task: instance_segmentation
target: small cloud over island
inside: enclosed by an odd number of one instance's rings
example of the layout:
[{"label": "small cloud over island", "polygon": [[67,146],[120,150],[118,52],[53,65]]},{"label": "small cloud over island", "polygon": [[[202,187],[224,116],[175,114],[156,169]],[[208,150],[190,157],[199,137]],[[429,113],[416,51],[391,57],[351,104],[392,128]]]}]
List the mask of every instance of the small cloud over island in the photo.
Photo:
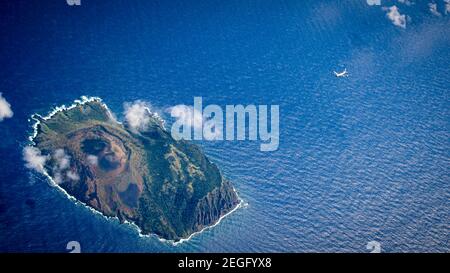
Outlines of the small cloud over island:
[{"label": "small cloud over island", "polygon": [[71,157],[62,149],[57,149],[51,157],[48,155],[42,155],[41,151],[37,148],[32,146],[26,146],[23,150],[23,159],[27,168],[38,172],[45,175],[45,171],[44,167],[47,161],[51,160],[55,162],[55,165],[52,170],[53,174],[53,179],[56,184],[61,184],[66,179],[77,181],[80,179],[78,173],[70,169],[71,161],[70,163]]},{"label": "small cloud over island", "polygon": [[202,128],[203,117],[201,112],[195,109],[191,106],[181,104],[168,108],[168,112],[170,112],[172,117],[176,118],[177,119],[190,130],[192,128]]},{"label": "small cloud over island", "polygon": [[57,149],[54,153],[52,157],[52,158],[55,162],[56,163],[53,169],[53,171],[54,179],[55,183],[60,184],[64,182],[64,178],[65,178],[76,181],[79,180],[79,175],[75,172],[71,170],[70,169],[71,161],[71,157],[66,153],[64,149]]},{"label": "small cloud over island", "polygon": [[36,171],[40,173],[44,173],[44,167],[45,163],[48,159],[48,156],[46,156],[42,155],[40,150],[34,147],[28,146],[26,146],[23,150],[23,158],[25,162],[25,166],[29,169],[31,169]]},{"label": "small cloud over island", "polygon": [[98,164],[98,157],[94,155],[88,155],[87,158],[88,163],[93,166],[97,166]]},{"label": "small cloud over island", "polygon": [[125,103],[124,106],[125,112],[124,110],[125,119],[129,127],[135,131],[144,131],[147,129],[150,122],[151,113],[150,112],[150,108],[149,104],[143,101],[136,101],[133,103]]}]

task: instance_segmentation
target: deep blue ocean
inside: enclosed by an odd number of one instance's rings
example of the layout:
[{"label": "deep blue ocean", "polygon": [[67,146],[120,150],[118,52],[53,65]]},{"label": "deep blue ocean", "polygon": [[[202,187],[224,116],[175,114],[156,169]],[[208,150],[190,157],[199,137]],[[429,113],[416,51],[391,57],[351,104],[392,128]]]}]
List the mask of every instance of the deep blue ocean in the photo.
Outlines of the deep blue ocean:
[{"label": "deep blue ocean", "polygon": [[[369,6],[365,0],[341,1],[198,0],[194,1],[119,1],[81,0],[81,6],[68,6],[65,0],[43,1],[3,1],[0,5],[0,91],[11,106],[15,116],[0,123],[0,252],[66,252],[67,241],[79,241],[83,252],[366,252],[368,241],[379,241],[382,252],[450,252],[450,14],[444,15],[444,1],[436,0],[441,16],[433,16],[428,9],[428,1],[414,1],[415,5],[407,6],[396,1],[382,1],[383,6],[397,5],[401,13],[408,15],[406,28],[395,26],[387,17],[381,6]],[[108,220],[75,203],[49,184],[45,177],[24,167],[22,151],[32,130],[29,118],[34,113],[46,114],[54,107],[71,102],[83,95],[100,97],[120,119],[125,101],[146,100],[170,122],[171,116],[164,109],[177,104],[192,105],[194,96],[203,96],[203,104],[253,104],[280,105],[280,146],[276,152],[260,152],[260,142],[250,141],[197,142],[231,181],[248,206],[237,210],[215,227],[176,247],[153,238],[140,238],[136,230],[115,220]],[[350,74],[348,78],[336,78],[332,71],[346,68]]]}]

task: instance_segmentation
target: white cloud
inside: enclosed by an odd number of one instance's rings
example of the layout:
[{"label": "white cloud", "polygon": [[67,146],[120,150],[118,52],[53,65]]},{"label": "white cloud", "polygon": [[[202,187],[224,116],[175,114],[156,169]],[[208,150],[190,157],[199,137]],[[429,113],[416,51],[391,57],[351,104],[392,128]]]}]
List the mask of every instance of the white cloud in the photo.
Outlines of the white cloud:
[{"label": "white cloud", "polygon": [[88,155],[87,158],[87,160],[90,165],[97,166],[98,164],[98,157],[94,155]]},{"label": "white cloud", "polygon": [[79,176],[76,172],[72,171],[68,171],[66,174],[67,177],[72,180],[77,181],[81,178]]},{"label": "white cloud", "polygon": [[428,3],[429,10],[433,15],[437,16],[441,16],[440,12],[437,9],[437,4],[435,3]]},{"label": "white cloud", "polygon": [[13,111],[11,110],[11,106],[2,95],[2,93],[0,93],[0,121],[4,121],[2,120],[6,118],[11,118],[13,115]]},{"label": "white cloud", "polygon": [[[48,159],[49,161],[49,156],[42,155],[40,150],[36,147],[26,146],[23,150],[23,158],[26,163],[25,166],[38,172],[44,173],[44,166]],[[70,156],[66,154],[63,149],[57,149],[53,154],[52,158],[55,162],[55,166],[53,168],[53,179],[56,184],[61,184],[64,178],[63,171],[70,167]],[[72,170],[68,170],[65,174],[66,177],[72,180],[79,180],[80,178],[76,172]]]},{"label": "white cloud", "polygon": [[366,0],[367,4],[371,6],[375,5],[379,5],[377,6],[381,5],[381,0]]},{"label": "white cloud", "polygon": [[64,170],[70,167],[70,156],[66,154],[64,150],[62,149],[58,149],[54,152],[53,157],[54,161],[55,160],[57,164],[57,168],[60,170]]},{"label": "white cloud", "polygon": [[52,178],[55,183],[59,185],[60,184],[63,182],[62,176],[60,172],[56,171],[53,173],[53,177]]},{"label": "white cloud", "polygon": [[413,4],[413,2],[409,0],[398,0],[398,2],[406,5],[409,6]]},{"label": "white cloud", "polygon": [[32,169],[38,172],[43,173],[44,173],[44,167],[45,163],[48,159],[48,157],[43,155],[42,155],[40,150],[34,147],[28,146],[26,146],[23,150],[23,158],[26,163],[25,166],[30,169]]},{"label": "white cloud", "polygon": [[60,184],[64,182],[64,178],[67,178],[73,180],[79,180],[79,177],[77,173],[72,170],[69,170],[66,172],[64,177],[64,171],[70,168],[71,156],[67,155],[64,149],[57,149],[53,154],[52,158],[55,162],[55,166],[53,168],[53,180],[54,180],[56,184]]},{"label": "white cloud", "polygon": [[136,101],[133,103],[124,103],[125,113],[125,117],[126,121],[130,128],[136,131],[144,131],[147,129],[150,122],[151,113],[149,109],[150,108],[148,104],[142,101]]},{"label": "white cloud", "polygon": [[169,109],[172,117],[176,118],[178,120],[183,124],[189,129],[192,127],[193,128],[202,128],[203,117],[201,112],[195,109],[191,106],[183,105],[177,105]]},{"label": "white cloud", "polygon": [[450,0],[444,0],[445,4],[446,2],[445,7],[445,12],[443,13],[448,14],[450,13]]},{"label": "white cloud", "polygon": [[205,117],[202,112],[198,110],[191,106],[183,105],[176,105],[176,106],[169,108],[172,117],[177,119],[177,123],[183,125],[185,131],[190,131],[192,128],[201,130],[203,133],[203,137],[207,140],[222,139],[222,126],[217,126],[216,120],[210,117]]},{"label": "white cloud", "polygon": [[387,12],[386,16],[389,18],[394,25],[402,28],[406,28],[406,16],[401,14],[400,13],[397,7],[395,5],[388,8],[384,8]]}]

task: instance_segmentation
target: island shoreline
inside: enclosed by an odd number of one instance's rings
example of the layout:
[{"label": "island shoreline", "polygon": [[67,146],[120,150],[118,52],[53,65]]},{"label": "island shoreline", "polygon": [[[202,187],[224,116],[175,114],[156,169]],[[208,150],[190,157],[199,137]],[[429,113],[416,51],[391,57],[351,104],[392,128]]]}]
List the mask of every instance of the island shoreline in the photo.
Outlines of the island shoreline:
[{"label": "island shoreline", "polygon": [[[232,209],[220,217],[212,224],[204,227],[200,230],[192,233],[187,237],[178,240],[166,239],[154,233],[147,234],[143,234],[141,229],[138,225],[131,221],[125,220],[121,222],[117,216],[108,216],[101,212],[93,208],[71,195],[63,188],[56,183],[53,177],[50,176],[44,167],[43,174],[50,182],[49,184],[62,192],[69,200],[74,201],[75,204],[80,205],[101,216],[108,221],[115,219],[119,221],[119,223],[123,223],[132,227],[137,231],[140,238],[147,238],[156,237],[161,242],[170,244],[174,246],[187,242],[195,236],[215,227],[226,217],[230,215],[238,209],[243,207],[244,202],[233,185],[233,190],[239,201]],[[41,122],[39,119],[46,120],[50,119],[59,112],[67,111],[90,102],[99,102],[103,108],[104,107],[111,119],[118,124],[123,124],[118,121],[108,107],[100,97],[86,96],[81,96],[81,98],[74,101],[70,106],[62,105],[56,107],[45,116],[36,113],[31,116],[31,120],[35,121],[32,125],[33,130],[32,134],[28,138],[32,146],[36,145],[35,139],[38,134],[38,127]],[[163,123],[165,121],[155,113],[154,113],[147,109],[151,114],[156,114]]]}]

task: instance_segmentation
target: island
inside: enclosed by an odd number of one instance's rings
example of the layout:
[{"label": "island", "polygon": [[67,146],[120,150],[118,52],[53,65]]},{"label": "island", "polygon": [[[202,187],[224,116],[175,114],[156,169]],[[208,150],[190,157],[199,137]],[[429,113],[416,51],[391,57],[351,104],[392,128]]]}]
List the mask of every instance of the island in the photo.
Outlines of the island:
[{"label": "island", "polygon": [[156,115],[150,115],[150,122],[145,131],[135,131],[125,123],[118,122],[103,102],[99,99],[92,99],[58,111],[47,117],[35,116],[36,122],[33,145],[48,157],[44,169],[56,184],[79,201],[108,217],[116,217],[122,222],[133,222],[143,235],[156,234],[161,238],[176,242],[217,223],[222,217],[235,209],[240,201],[232,185],[221,173],[217,166],[209,160],[197,145],[183,140],[175,141]]}]

